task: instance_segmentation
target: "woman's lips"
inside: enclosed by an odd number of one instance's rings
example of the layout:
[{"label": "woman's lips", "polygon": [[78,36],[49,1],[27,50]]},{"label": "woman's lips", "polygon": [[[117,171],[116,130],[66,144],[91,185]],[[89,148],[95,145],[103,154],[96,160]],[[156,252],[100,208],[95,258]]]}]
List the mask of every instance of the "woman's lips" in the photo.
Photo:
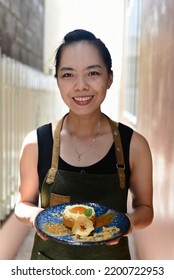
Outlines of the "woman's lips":
[{"label": "woman's lips", "polygon": [[91,101],[93,98],[93,96],[80,96],[76,97],[73,97],[73,101],[74,100],[76,104],[81,105],[88,105]]}]

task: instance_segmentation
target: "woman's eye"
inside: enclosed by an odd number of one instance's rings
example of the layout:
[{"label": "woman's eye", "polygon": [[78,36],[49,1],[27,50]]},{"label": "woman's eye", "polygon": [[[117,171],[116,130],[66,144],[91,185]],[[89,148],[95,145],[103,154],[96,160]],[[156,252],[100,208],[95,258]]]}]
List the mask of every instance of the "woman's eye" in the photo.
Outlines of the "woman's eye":
[{"label": "woman's eye", "polygon": [[96,71],[93,71],[89,73],[89,76],[96,76],[100,74]]},{"label": "woman's eye", "polygon": [[66,73],[62,75],[64,76],[62,77],[69,78],[74,76],[70,73]]}]

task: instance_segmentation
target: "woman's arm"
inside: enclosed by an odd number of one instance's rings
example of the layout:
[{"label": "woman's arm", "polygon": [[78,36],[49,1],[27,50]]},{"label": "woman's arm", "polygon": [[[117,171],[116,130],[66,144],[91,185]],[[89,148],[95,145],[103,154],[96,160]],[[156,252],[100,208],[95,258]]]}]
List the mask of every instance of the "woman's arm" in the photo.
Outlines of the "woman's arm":
[{"label": "woman's arm", "polygon": [[36,131],[32,131],[32,132],[28,134],[24,141],[21,151],[20,160],[20,166],[19,189],[19,194],[17,203],[15,209],[15,214],[18,220],[28,225],[34,226],[34,222],[36,217],[43,209],[38,207],[39,195],[39,182],[37,170],[38,156],[38,151],[37,138]]},{"label": "woman's arm", "polygon": [[130,148],[130,166],[131,170],[130,185],[130,189],[132,196],[132,212],[127,214],[131,222],[132,228],[139,229],[143,228],[147,226],[152,222],[153,216],[153,191],[152,187],[153,183],[152,174],[152,159],[150,149],[148,144],[145,138],[141,135],[135,132],[134,131],[132,138]]}]

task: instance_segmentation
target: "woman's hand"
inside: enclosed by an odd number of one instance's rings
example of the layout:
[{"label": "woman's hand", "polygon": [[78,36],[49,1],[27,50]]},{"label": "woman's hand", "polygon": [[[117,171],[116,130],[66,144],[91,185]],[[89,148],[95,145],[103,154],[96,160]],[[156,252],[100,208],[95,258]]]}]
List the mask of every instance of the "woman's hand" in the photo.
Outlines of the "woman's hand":
[{"label": "woman's hand", "polygon": [[36,230],[37,234],[41,239],[45,241],[48,240],[48,237],[44,235],[37,229]]},{"label": "woman's hand", "polygon": [[122,237],[130,235],[132,232],[132,228],[131,225],[127,233],[121,237],[119,237],[110,241],[106,242],[106,245],[110,245],[109,246],[118,244],[120,241],[120,240]]},{"label": "woman's hand", "polygon": [[125,214],[128,218],[130,222],[130,226],[128,232],[122,236],[107,242],[106,241],[106,245],[110,245],[109,246],[118,244],[119,243],[121,238],[125,236],[126,236],[126,237],[132,233],[133,227],[131,223],[131,221],[129,215],[130,214]]},{"label": "woman's hand", "polygon": [[36,211],[32,216],[32,221],[33,227],[36,231],[37,235],[43,240],[45,241],[49,238],[47,237],[37,229],[36,224],[36,219],[39,213],[40,213],[45,209],[41,208],[37,208],[39,209],[37,210]]},{"label": "woman's hand", "polygon": [[113,240],[106,242],[106,246],[107,244],[109,246],[118,244],[121,238],[122,237],[118,238],[117,238]]}]

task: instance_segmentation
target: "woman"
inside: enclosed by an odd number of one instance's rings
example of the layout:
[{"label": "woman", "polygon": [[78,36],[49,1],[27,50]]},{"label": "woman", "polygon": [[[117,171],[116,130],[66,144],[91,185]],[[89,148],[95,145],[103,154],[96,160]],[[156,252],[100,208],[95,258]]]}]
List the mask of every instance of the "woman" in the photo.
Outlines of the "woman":
[{"label": "woman", "polygon": [[[62,98],[69,109],[68,113],[61,121],[43,126],[32,132],[25,139],[22,149],[20,161],[20,173],[19,200],[15,210],[16,216],[21,222],[34,226],[36,217],[44,208],[55,204],[67,202],[79,202],[83,201],[100,203],[121,212],[126,213],[131,223],[131,230],[144,228],[150,224],[153,217],[152,194],[152,162],[150,150],[147,141],[139,134],[123,124],[114,122],[101,112],[101,105],[106,96],[107,91],[113,83],[112,63],[109,51],[101,40],[96,38],[92,33],[84,30],[74,30],[66,35],[63,42],[57,50],[56,59],[55,75]],[[51,239],[46,238],[37,232],[32,252],[31,259],[130,259],[127,236],[111,241],[104,245],[92,246],[73,246],[59,243]],[[128,188],[132,194],[132,212],[127,214],[127,200]],[[41,207],[38,207],[39,196],[41,192]]]}]

